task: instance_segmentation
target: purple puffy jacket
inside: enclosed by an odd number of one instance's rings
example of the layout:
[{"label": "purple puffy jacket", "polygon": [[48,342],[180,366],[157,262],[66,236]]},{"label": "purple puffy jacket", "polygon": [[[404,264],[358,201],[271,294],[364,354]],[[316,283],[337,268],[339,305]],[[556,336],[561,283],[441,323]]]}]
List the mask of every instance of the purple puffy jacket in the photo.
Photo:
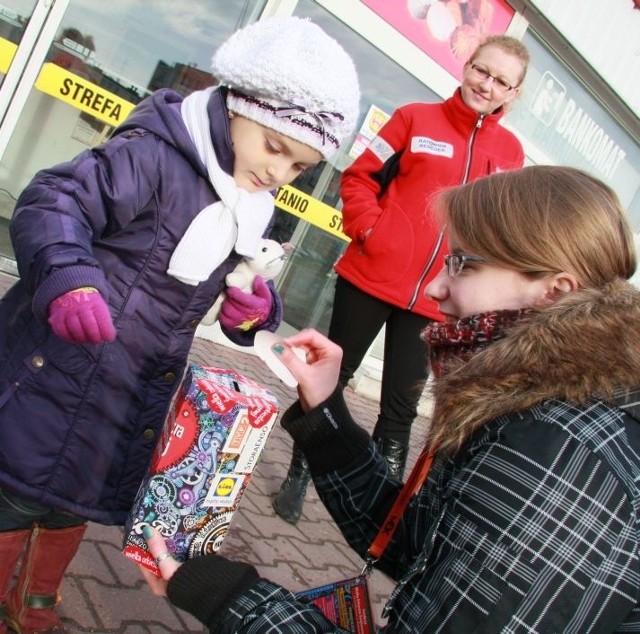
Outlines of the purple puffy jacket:
[{"label": "purple puffy jacket", "polygon": [[[40,502],[106,524],[123,524],[146,470],[173,395],[180,382],[197,325],[223,288],[224,278],[241,259],[234,251],[205,282],[189,287],[166,274],[171,255],[197,212],[218,199],[180,117],[181,95],[163,89],[141,103],[107,143],[82,153],[75,160],[39,172],[20,196],[10,228],[21,278],[0,301],[0,487]],[[114,342],[100,345],[74,345],[57,338],[47,325],[48,304],[63,292],[83,286],[96,286],[108,302],[118,335]],[[224,89],[214,92],[209,104],[213,144],[221,167],[231,174],[233,162]],[[262,329],[275,330],[281,318],[282,305],[274,289],[274,311]],[[228,334],[237,344],[251,345],[253,333]]]}]

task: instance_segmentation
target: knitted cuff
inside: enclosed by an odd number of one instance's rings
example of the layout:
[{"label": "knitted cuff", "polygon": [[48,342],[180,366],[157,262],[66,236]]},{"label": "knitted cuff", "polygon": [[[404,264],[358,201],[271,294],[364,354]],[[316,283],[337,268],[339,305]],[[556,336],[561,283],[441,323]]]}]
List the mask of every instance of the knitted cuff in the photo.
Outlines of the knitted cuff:
[{"label": "knitted cuff", "polygon": [[32,304],[33,311],[37,318],[46,324],[50,304],[53,300],[67,292],[83,287],[95,287],[107,302],[109,294],[103,271],[99,267],[87,265],[74,265],[54,269],[43,281],[39,287],[34,293]]},{"label": "knitted cuff", "polygon": [[281,298],[275,289],[271,280],[269,280],[266,285],[270,288],[273,304],[271,313],[267,318],[265,322],[256,328],[248,331],[243,331],[236,329],[227,329],[220,321],[219,323],[225,336],[235,344],[241,346],[253,346],[255,334],[262,329],[271,332],[276,332],[283,318],[283,307]]},{"label": "knitted cuff", "polygon": [[212,630],[215,624],[222,616],[232,600],[253,586],[260,578],[254,566],[246,563],[229,560],[216,554],[211,554],[190,559],[179,568],[168,583],[167,592],[169,600],[177,607],[190,613]]},{"label": "knitted cuff", "polygon": [[371,441],[369,433],[355,422],[350,413],[344,400],[342,388],[338,386],[332,395],[324,402],[305,415],[297,401],[283,415],[281,425],[292,437],[307,459],[313,476],[320,475],[346,467],[363,454],[369,452]]}]

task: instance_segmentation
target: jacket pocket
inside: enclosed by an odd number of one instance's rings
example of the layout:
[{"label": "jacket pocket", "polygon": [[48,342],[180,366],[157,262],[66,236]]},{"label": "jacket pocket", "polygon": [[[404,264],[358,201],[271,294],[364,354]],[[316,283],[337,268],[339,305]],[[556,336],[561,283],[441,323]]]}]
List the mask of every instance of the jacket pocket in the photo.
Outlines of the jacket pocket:
[{"label": "jacket pocket", "polygon": [[56,368],[66,374],[78,374],[84,372],[95,362],[96,358],[93,353],[102,347],[102,344],[95,345],[89,344],[74,344],[64,341],[52,334],[46,340],[41,348],[41,353],[45,364],[51,364]]},{"label": "jacket pocket", "polygon": [[439,537],[436,541],[430,557],[437,556],[437,561],[428,561],[425,573],[429,587],[427,594],[433,601],[434,622],[440,625],[439,632],[452,634],[482,632],[500,632],[512,619],[538,577],[540,572],[523,553],[511,548],[496,536],[487,533],[470,520],[461,515],[446,513],[439,529]]},{"label": "jacket pocket", "polygon": [[414,255],[414,238],[412,224],[403,210],[397,204],[389,202],[364,242],[360,246],[359,254],[362,259],[363,274],[370,280],[380,282],[390,282],[402,278],[408,270]]},{"label": "jacket pocket", "polygon": [[443,585],[450,590],[439,594],[441,602],[438,608],[439,615],[438,620],[441,626],[440,632],[453,634],[466,633],[478,633],[501,632],[507,624],[511,622],[518,605],[522,603],[524,596],[523,592],[509,583],[505,577],[486,565],[470,553],[464,553],[452,560],[444,576]]},{"label": "jacket pocket", "polygon": [[0,409],[2,409],[5,405],[20,388],[32,377],[40,372],[44,367],[45,364],[44,357],[38,348],[34,352],[26,357],[13,374],[0,394]]},{"label": "jacket pocket", "polygon": [[[21,362],[16,365],[14,370],[8,377],[5,389],[0,392],[0,410],[18,392],[29,386],[35,381],[41,381],[38,375],[51,377],[51,371],[61,373],[65,375],[81,377],[91,366],[95,360],[88,348],[98,346],[86,346],[67,343],[52,334],[42,344],[24,357]],[[54,380],[52,385],[50,378],[43,379],[45,385],[42,389],[48,390],[61,383]]]}]

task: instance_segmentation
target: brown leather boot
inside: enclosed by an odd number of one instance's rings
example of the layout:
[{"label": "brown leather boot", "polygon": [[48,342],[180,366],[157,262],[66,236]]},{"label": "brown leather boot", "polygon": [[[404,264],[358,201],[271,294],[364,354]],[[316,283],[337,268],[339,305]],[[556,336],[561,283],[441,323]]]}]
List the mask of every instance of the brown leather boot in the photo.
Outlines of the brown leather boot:
[{"label": "brown leather boot", "polygon": [[55,609],[60,599],[58,590],[66,569],[76,553],[86,529],[86,524],[68,528],[53,530],[36,527],[32,530],[30,538],[20,571],[17,584],[8,594],[6,605],[6,623],[19,634],[31,634],[49,632],[66,632]]},{"label": "brown leather boot", "polygon": [[5,601],[8,591],[8,587],[20,556],[31,531],[30,529],[24,529],[22,530],[0,532],[0,634],[6,634],[7,628],[4,621],[5,613]]}]

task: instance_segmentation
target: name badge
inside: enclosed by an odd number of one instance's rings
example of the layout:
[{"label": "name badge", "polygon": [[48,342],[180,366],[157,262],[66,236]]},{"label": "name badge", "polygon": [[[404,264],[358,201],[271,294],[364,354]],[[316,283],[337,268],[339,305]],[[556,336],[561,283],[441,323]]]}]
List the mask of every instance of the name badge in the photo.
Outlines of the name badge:
[{"label": "name badge", "polygon": [[453,157],[453,145],[440,141],[435,140],[428,137],[419,137],[417,136],[412,138],[411,143],[411,151],[414,153],[426,153],[451,158]]}]

